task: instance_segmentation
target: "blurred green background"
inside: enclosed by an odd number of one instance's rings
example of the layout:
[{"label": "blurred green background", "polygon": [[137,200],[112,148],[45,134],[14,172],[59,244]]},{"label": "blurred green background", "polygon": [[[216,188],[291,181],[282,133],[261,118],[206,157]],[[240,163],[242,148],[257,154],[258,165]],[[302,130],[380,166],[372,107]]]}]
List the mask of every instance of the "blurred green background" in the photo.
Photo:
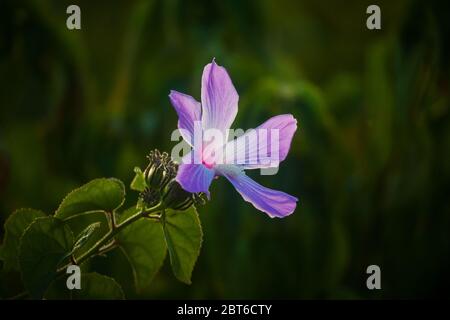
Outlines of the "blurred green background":
[{"label": "blurred green background", "polygon": [[[181,1],[25,1],[1,0],[0,5],[0,223],[19,207],[34,207],[52,213],[66,193],[93,178],[115,176],[129,185],[136,165],[144,167],[149,149],[171,150],[170,134],[176,127],[177,116],[167,98],[171,88],[200,98],[201,69],[214,58],[227,68],[240,95],[239,112],[233,127],[250,128],[279,113],[293,113],[300,123],[289,154],[276,176],[254,176],[259,183],[295,195],[301,200],[294,215],[274,221],[245,202],[226,180],[220,178],[211,185],[212,201],[199,209],[204,231],[204,244],[189,287],[176,281],[167,264],[145,291],[136,296],[128,284],[126,268],[97,263],[102,273],[119,273],[129,298],[394,298],[449,297],[450,283],[450,152],[449,67],[450,1],[238,1]],[[20,291],[18,275],[0,273],[0,297],[8,297]],[[382,30],[371,31],[366,28],[366,6],[376,3],[382,8]],[[66,30],[66,6],[77,3],[81,8],[82,31]],[[373,263],[381,267],[382,290],[369,291],[366,287],[366,268]],[[129,191],[129,207],[137,197]]]}]

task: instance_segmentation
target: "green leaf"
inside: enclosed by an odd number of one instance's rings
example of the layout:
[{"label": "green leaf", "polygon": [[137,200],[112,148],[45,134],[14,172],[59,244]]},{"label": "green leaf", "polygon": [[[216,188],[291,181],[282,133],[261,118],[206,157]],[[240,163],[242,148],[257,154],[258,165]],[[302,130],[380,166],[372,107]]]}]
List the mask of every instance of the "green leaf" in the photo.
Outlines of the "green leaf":
[{"label": "green leaf", "polygon": [[123,184],[120,180],[113,178],[102,178],[93,180],[69,193],[62,202],[56,212],[54,216],[63,219],[85,212],[96,211],[106,211],[111,212],[121,206],[125,199],[125,189]]},{"label": "green leaf", "polygon": [[86,238],[84,243],[80,247],[75,249],[74,252],[75,258],[81,255],[91,247],[105,235],[109,231],[109,227],[108,220],[104,212],[88,212],[86,213],[80,214],[72,216],[64,221],[69,226],[73,233],[76,239],[79,239],[84,231],[92,224],[98,224],[98,226],[92,234],[90,234],[88,238]]},{"label": "green leaf", "polygon": [[63,221],[53,217],[37,218],[26,230],[21,239],[19,251],[19,262],[23,280],[25,287],[33,298],[41,298],[50,283],[54,280],[58,266],[62,259],[71,251],[73,244],[73,236],[69,227],[65,225]]},{"label": "green leaf", "polygon": [[[117,241],[131,265],[137,290],[139,290],[147,286],[163,264],[167,250],[161,223],[158,221],[144,218],[131,224],[118,234]],[[126,211],[122,216],[126,217],[137,212],[135,207]]]},{"label": "green leaf", "polygon": [[86,227],[82,232],[78,235],[74,245],[72,251],[73,252],[82,247],[97,229],[100,227],[101,223],[99,222],[94,222]]},{"label": "green leaf", "polygon": [[172,269],[176,277],[181,281],[187,284],[191,284],[191,275],[200,251],[203,236],[200,221],[196,210],[193,206],[185,211],[166,210],[163,226],[164,233],[169,253]]},{"label": "green leaf", "polygon": [[135,176],[132,182],[131,183],[130,188],[133,190],[140,191],[140,192],[144,191],[147,186],[144,175],[140,168],[138,167],[136,167],[134,168]]},{"label": "green leaf", "polygon": [[0,258],[4,261],[4,269],[8,271],[14,270],[19,271],[19,267],[18,256],[19,249],[20,239],[23,234],[25,230],[35,219],[46,216],[46,214],[38,210],[30,209],[20,209],[11,214],[5,223],[5,235],[2,247],[2,250],[0,254]]},{"label": "green leaf", "polygon": [[51,299],[82,300],[124,300],[124,294],[119,284],[112,278],[96,273],[81,273],[81,289],[77,289],[69,290],[66,285],[67,277],[62,277],[52,282],[45,294],[45,299]]}]

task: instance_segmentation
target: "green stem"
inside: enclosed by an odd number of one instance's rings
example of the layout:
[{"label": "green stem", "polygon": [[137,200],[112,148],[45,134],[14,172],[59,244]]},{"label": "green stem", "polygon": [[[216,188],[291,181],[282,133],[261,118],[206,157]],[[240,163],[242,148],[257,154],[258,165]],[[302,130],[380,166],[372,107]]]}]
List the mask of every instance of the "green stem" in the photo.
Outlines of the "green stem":
[{"label": "green stem", "polygon": [[110,230],[115,229],[117,226],[115,215],[115,212],[113,211],[107,211],[106,213],[105,211],[106,217],[107,219],[109,224]]},{"label": "green stem", "polygon": [[[164,208],[162,204],[159,204],[151,208],[146,211],[141,211],[123,221],[123,222],[117,225],[113,216],[111,216],[112,220],[112,224],[111,228],[108,233],[93,246],[76,260],[77,265],[79,265],[86,260],[95,254],[99,253],[99,249],[104,249],[103,253],[107,252],[115,246],[102,248],[118,233],[132,223],[142,218],[159,219],[160,217],[159,215],[151,214],[160,211],[164,211]],[[14,299],[22,299],[28,296],[28,292],[26,291],[8,299],[16,300]],[[65,273],[67,268],[71,263],[57,270],[57,277]]]},{"label": "green stem", "polygon": [[121,231],[126,227],[132,223],[145,216],[160,210],[161,207],[158,203],[158,205],[146,211],[141,211],[134,215],[128,218],[114,228],[113,228],[101,239],[92,247],[77,259],[79,265],[87,259],[93,254],[97,252],[97,250],[108,243],[108,241],[112,239],[115,235]]},{"label": "green stem", "polygon": [[[141,211],[123,221],[110,229],[108,233],[103,236],[96,244],[83,254],[76,259],[77,265],[80,265],[86,260],[98,252],[98,250],[104,246],[117,234],[129,225],[134,222],[141,218],[150,216],[151,217],[157,217],[151,214],[162,210],[162,206],[163,205],[159,204],[145,211]],[[58,275],[64,273],[68,266],[68,264],[58,270]]]}]

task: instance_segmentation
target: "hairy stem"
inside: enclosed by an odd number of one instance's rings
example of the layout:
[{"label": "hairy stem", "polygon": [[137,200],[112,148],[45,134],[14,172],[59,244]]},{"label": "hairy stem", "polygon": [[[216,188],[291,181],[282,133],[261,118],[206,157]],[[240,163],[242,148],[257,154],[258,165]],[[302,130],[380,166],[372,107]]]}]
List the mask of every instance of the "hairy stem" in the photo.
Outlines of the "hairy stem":
[{"label": "hairy stem", "polygon": [[[130,217],[125,220],[119,224],[116,224],[115,218],[113,213],[109,216],[111,219],[111,223],[109,232],[103,237],[92,247],[82,255],[75,260],[73,256],[71,258],[71,262],[63,267],[62,267],[57,270],[57,277],[58,277],[65,273],[68,266],[75,263],[79,265],[86,260],[92,256],[100,253],[101,254],[105,253],[115,248],[117,244],[113,243],[109,244],[109,241],[117,234],[129,225],[134,222],[141,218],[158,219],[160,218],[160,215],[154,213],[164,211],[163,205],[159,204],[149,209],[144,211],[141,211]],[[8,298],[8,300],[14,300],[26,298],[29,292],[25,291],[20,293],[15,296]]]},{"label": "hairy stem", "polygon": [[[162,210],[162,206],[163,205],[159,204],[145,211],[141,211],[131,216],[122,222],[116,225],[114,220],[112,221],[113,227],[93,246],[87,251],[76,259],[77,264],[80,265],[86,260],[92,256],[98,253],[99,249],[107,245],[110,240],[117,234],[129,225],[134,222],[144,217],[157,217],[151,214]],[[58,275],[64,273],[68,266],[68,265],[58,269]]]}]

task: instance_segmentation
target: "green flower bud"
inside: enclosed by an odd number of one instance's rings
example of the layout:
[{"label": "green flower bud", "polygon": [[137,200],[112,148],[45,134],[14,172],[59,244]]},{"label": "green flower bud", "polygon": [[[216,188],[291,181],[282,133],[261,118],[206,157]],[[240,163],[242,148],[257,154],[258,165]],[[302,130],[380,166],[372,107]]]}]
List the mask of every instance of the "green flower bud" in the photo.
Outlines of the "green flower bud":
[{"label": "green flower bud", "polygon": [[150,152],[147,158],[149,159],[149,164],[144,172],[144,177],[148,186],[152,189],[158,190],[162,190],[176,175],[177,168],[175,163],[170,159],[169,155],[165,152],[161,153],[158,149]]},{"label": "green flower bud", "polygon": [[193,200],[195,205],[205,205],[208,199],[206,194],[202,192],[198,193],[194,193],[193,196]]},{"label": "green flower bud", "polygon": [[175,181],[178,167],[171,159],[166,152],[162,153],[156,149],[151,151],[147,157],[149,159],[149,163],[143,174],[147,187],[140,194],[139,198],[141,203],[148,207],[152,207],[157,205],[162,202],[164,207],[176,210],[185,210],[194,204],[205,204],[207,199],[204,193],[190,193],[184,190],[179,183]]},{"label": "green flower bud", "polygon": [[161,196],[159,191],[152,189],[151,189],[147,187],[144,191],[140,193],[139,198],[144,202],[146,206],[151,207],[156,206],[161,200]]},{"label": "green flower bud", "polygon": [[194,202],[193,194],[188,192],[183,189],[179,183],[173,180],[165,187],[162,199],[165,207],[174,209],[175,210],[185,210],[191,206]]}]

